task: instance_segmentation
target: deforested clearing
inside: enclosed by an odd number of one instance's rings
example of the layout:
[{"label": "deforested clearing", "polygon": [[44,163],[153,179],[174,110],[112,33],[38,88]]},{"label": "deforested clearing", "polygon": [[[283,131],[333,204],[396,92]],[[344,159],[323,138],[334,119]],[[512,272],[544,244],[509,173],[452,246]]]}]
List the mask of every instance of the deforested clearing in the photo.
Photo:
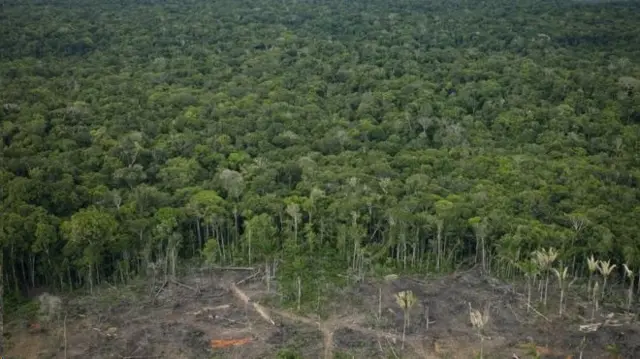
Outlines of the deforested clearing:
[{"label": "deforested clearing", "polygon": [[[171,284],[157,283],[150,293],[146,282],[119,288],[107,287],[97,289],[94,294],[71,298],[64,309],[66,319],[54,321],[41,331],[34,332],[12,325],[8,357],[13,358],[148,358],[169,356],[183,358],[270,358],[287,355],[303,358],[473,358],[482,350],[485,358],[529,358],[536,353],[544,358],[613,358],[613,345],[619,358],[633,358],[640,354],[640,328],[632,315],[619,308],[606,306],[592,318],[588,308],[590,303],[577,300],[573,293],[563,317],[553,313],[545,315],[535,309],[528,311],[526,297],[520,288],[481,274],[479,270],[473,269],[440,277],[424,278],[401,276],[390,281],[374,280],[355,283],[340,288],[318,311],[324,314],[320,316],[280,307],[276,282],[269,293],[261,275],[230,288],[249,275],[245,272],[212,271],[183,277]],[[405,313],[395,300],[398,293],[411,290],[417,301],[409,310],[404,346],[401,341]],[[487,316],[481,332],[470,321],[470,306]],[[258,313],[249,303],[263,303],[264,313]],[[303,284],[303,291],[313,291],[314,287]]]}]

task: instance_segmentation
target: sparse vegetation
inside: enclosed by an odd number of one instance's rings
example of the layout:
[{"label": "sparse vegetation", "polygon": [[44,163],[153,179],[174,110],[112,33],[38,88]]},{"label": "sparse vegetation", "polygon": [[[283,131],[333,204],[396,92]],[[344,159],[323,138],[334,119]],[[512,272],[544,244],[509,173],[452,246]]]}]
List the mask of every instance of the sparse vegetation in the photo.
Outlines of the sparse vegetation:
[{"label": "sparse vegetation", "polygon": [[630,281],[627,297],[627,310],[631,310],[631,307],[633,299],[634,279],[634,275],[633,271],[631,271],[627,265],[628,264],[623,264],[623,267],[625,271],[625,279],[629,279],[629,283]]},{"label": "sparse vegetation", "polygon": [[469,304],[469,313],[470,321],[473,327],[477,332],[478,336],[480,337],[481,343],[480,351],[479,355],[479,359],[483,358],[484,341],[483,330],[489,319],[489,312],[487,308],[482,312],[472,308],[471,303],[467,303]]},{"label": "sparse vegetation", "polygon": [[568,267],[564,267],[561,271],[555,268],[551,268],[556,276],[558,283],[560,293],[559,304],[559,315],[562,316],[563,312],[566,288],[568,276]]},{"label": "sparse vegetation", "polygon": [[398,305],[403,311],[403,318],[402,341],[402,349],[404,349],[405,340],[406,328],[410,323],[410,314],[413,307],[417,300],[416,296],[414,295],[412,291],[408,290],[407,291],[403,291],[396,294],[396,301]]}]

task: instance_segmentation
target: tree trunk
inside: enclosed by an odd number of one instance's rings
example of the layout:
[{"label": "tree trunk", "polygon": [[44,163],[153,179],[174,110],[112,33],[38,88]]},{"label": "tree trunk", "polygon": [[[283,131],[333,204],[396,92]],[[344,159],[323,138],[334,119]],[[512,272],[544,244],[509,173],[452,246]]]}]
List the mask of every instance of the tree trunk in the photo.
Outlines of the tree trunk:
[{"label": "tree trunk", "polygon": [[483,236],[481,241],[482,259],[482,267],[483,271],[487,272],[486,254],[485,239]]},{"label": "tree trunk", "polygon": [[402,241],[403,259],[403,269],[406,270],[407,266],[407,247],[406,232],[404,233],[402,237]]},{"label": "tree trunk", "polygon": [[297,293],[297,310],[300,311],[301,307],[301,293],[302,295],[301,288],[301,279],[299,275],[297,278],[298,295]]},{"label": "tree trunk", "polygon": [[202,243],[203,243],[201,231],[200,224],[200,218],[197,218],[196,221],[196,228],[198,240],[199,246],[198,250],[200,250],[202,247]]},{"label": "tree trunk", "polygon": [[531,280],[531,276],[529,275],[527,275],[527,312],[529,312],[531,307],[531,285],[532,287]]},{"label": "tree trunk", "polygon": [[95,264],[96,268],[96,284],[99,285],[100,285],[101,281],[100,274],[100,269],[97,263]]},{"label": "tree trunk", "polygon": [[544,292],[544,299],[543,303],[546,308],[547,304],[548,292],[549,274],[547,270],[546,279],[545,277]]},{"label": "tree trunk", "polygon": [[[208,240],[210,237],[209,230],[209,226],[205,221],[205,228],[204,226],[205,231],[204,235],[204,239]],[[212,228],[214,227],[212,226],[211,226]],[[199,226],[199,221],[198,224]]]},{"label": "tree trunk", "polygon": [[265,265],[266,278],[267,286],[267,293],[270,293],[271,275],[271,268],[269,263],[268,261]]},{"label": "tree trunk", "polygon": [[354,238],[354,244],[352,260],[352,268],[355,272],[357,260],[358,247],[358,242],[356,238]]},{"label": "tree trunk", "polygon": [[23,254],[20,258],[20,262],[22,278],[22,283],[26,286],[30,285],[29,284],[29,281],[27,277],[27,271],[25,267],[25,263],[24,256]]},{"label": "tree trunk", "polygon": [[69,265],[68,262],[66,266],[67,268],[67,273],[69,286],[69,290],[70,292],[73,288],[73,283],[72,279],[71,270]]},{"label": "tree trunk", "polygon": [[402,341],[402,345],[401,349],[404,349],[405,342],[406,328],[407,324],[406,315],[406,310],[405,312],[405,317],[403,321]]},{"label": "tree trunk", "polygon": [[253,230],[249,229],[247,234],[248,248],[248,260],[250,266],[252,263],[252,231]]},{"label": "tree trunk", "polygon": [[441,245],[443,226],[442,222],[438,222],[437,227],[437,240],[436,261],[436,271],[439,272],[440,270],[441,247]]},{"label": "tree trunk", "polygon": [[235,236],[235,240],[239,242],[239,215],[237,207],[235,204],[233,212],[234,216],[234,224],[235,230],[234,232]]},{"label": "tree trunk", "polygon": [[36,285],[35,282],[35,274],[36,276],[35,269],[35,256],[34,254],[30,254],[29,257],[29,265],[30,273],[31,285],[34,289]]},{"label": "tree trunk", "polygon": [[218,236],[219,238],[220,236],[219,240],[222,256],[222,262],[226,264],[226,257],[227,255],[225,247],[225,241],[223,233],[222,225],[218,225],[214,233],[217,233],[216,240]]},{"label": "tree trunk", "polygon": [[93,286],[92,269],[92,265],[89,265],[88,267],[89,273],[88,271],[88,276],[90,288],[90,293],[93,294]]}]

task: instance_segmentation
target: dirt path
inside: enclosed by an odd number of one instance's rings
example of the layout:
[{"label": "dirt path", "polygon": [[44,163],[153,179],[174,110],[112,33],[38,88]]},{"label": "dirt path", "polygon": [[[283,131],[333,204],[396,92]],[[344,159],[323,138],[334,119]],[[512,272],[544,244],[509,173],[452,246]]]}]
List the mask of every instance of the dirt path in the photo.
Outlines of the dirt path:
[{"label": "dirt path", "polygon": [[305,317],[286,311],[274,309],[267,309],[271,312],[279,316],[292,321],[297,322],[303,323],[308,325],[317,327],[323,336],[324,354],[324,359],[333,359],[333,340],[334,328],[329,327],[326,322],[321,322],[315,321],[309,318]]},{"label": "dirt path", "polygon": [[333,336],[334,332],[321,325],[320,329],[322,332],[324,336],[324,358],[327,359],[332,359],[333,357]]},{"label": "dirt path", "polygon": [[[378,338],[392,339],[394,342],[402,340],[402,336],[375,329],[366,328],[356,324],[365,319],[362,314],[354,318],[333,317],[323,321],[318,321],[288,311],[265,307],[256,303],[251,301],[250,297],[241,289],[234,284],[227,286],[235,297],[241,301],[246,305],[251,305],[258,313],[261,317],[271,324],[276,324],[268,313],[271,313],[294,322],[297,322],[316,327],[323,334],[324,355],[324,359],[333,359],[334,355],[334,334],[337,329],[345,328]],[[405,339],[405,344],[412,349],[416,355],[420,354],[419,337],[407,336]],[[423,354],[419,356],[425,357]]]}]

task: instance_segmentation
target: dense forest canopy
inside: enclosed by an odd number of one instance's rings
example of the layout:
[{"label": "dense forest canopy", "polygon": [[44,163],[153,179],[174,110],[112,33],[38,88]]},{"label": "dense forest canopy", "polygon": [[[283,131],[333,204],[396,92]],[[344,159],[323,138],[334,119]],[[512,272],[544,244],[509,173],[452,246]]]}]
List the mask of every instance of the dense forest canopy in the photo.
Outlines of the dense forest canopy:
[{"label": "dense forest canopy", "polygon": [[168,270],[182,259],[201,258],[223,265],[276,263],[279,273],[316,279],[335,271],[360,275],[376,270],[447,271],[463,263],[478,263],[489,271],[523,260],[536,248],[555,247],[574,274],[586,271],[585,257],[594,254],[640,268],[640,62],[639,3],[633,2],[589,4],[567,1],[424,1],[412,0],[384,1],[196,0],[179,2],[67,0],[28,2],[4,1],[0,11],[0,240],[6,289],[17,293],[25,288],[45,285],[62,289],[130,279],[160,265]]}]

